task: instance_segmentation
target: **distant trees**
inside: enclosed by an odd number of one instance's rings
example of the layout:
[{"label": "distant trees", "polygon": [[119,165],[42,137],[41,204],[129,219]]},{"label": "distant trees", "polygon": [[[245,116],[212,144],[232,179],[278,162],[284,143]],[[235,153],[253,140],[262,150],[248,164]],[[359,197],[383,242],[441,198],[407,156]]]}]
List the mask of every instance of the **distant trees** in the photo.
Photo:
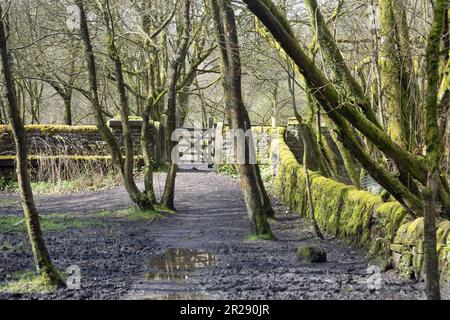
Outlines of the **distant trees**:
[{"label": "distant trees", "polygon": [[7,38],[7,34],[2,6],[0,4],[0,49],[2,72],[2,79],[6,94],[6,108],[8,112],[9,123],[11,124],[16,148],[16,158],[17,176],[28,234],[31,246],[36,268],[43,281],[49,285],[64,286],[64,283],[53,264],[48,251],[42,232],[39,215],[36,208],[33,197],[28,170],[27,147],[27,141],[26,134],[17,103],[10,52],[8,51]]},{"label": "distant trees", "polygon": [[[106,40],[106,52],[111,64],[100,64],[103,60],[98,58],[89,31],[86,9],[82,0],[76,2],[80,10],[82,19],[80,32],[86,52],[85,58],[89,77],[90,88],[88,94],[84,93],[91,102],[98,126],[109,146],[116,166],[122,174],[125,186],[135,204],[142,209],[152,209],[157,201],[153,186],[153,176],[154,156],[151,149],[151,132],[153,124],[151,120],[164,121],[163,113],[167,116],[168,137],[184,119],[180,118],[187,111],[182,109],[189,99],[189,89],[199,69],[200,64],[212,53],[214,46],[205,48],[205,41],[198,42],[197,36],[204,28],[202,20],[194,20],[196,30],[191,30],[191,1],[180,1],[164,17],[160,16],[161,25],[154,21],[147,11],[143,12],[139,25],[139,37],[123,37],[127,32],[120,23],[122,3],[118,1],[102,0],[95,6],[90,6],[91,12],[102,17],[101,23],[94,24],[97,33],[104,36]],[[118,142],[106,126],[105,108],[102,104],[99,85],[102,74],[115,86],[115,93],[118,97],[119,114],[122,122],[124,147],[122,155]],[[144,173],[145,190],[141,192],[137,187],[133,178],[133,168],[134,158],[129,119],[132,114],[142,116],[141,142],[145,164]],[[171,164],[168,174],[164,192],[160,204],[169,209],[174,209],[174,193],[176,173],[176,164]],[[169,50],[164,28],[171,24],[171,19],[175,19],[176,32],[170,35],[174,37],[173,52]],[[136,47],[139,53],[138,57],[130,57],[126,49],[127,42]],[[175,55],[169,62],[162,57],[169,58],[170,51]],[[175,144],[169,140],[166,145],[170,150]],[[108,71],[99,73],[100,66]],[[188,63],[188,56],[192,51],[193,55]],[[158,11],[163,9],[155,4]],[[101,51],[104,45],[99,45]],[[131,95],[136,99],[129,99]]]},{"label": "distant trees", "polygon": [[39,0],[32,2],[10,2],[6,14],[10,30],[11,53],[14,59],[23,63],[17,64],[15,82],[19,108],[26,123],[48,123],[59,118],[59,113],[49,113],[48,101],[56,101],[54,108],[60,106],[61,123],[71,125],[74,121],[74,114],[78,119],[78,114],[72,110],[75,93],[82,68],[80,68],[80,42],[66,25],[68,18],[67,3],[44,0]]}]

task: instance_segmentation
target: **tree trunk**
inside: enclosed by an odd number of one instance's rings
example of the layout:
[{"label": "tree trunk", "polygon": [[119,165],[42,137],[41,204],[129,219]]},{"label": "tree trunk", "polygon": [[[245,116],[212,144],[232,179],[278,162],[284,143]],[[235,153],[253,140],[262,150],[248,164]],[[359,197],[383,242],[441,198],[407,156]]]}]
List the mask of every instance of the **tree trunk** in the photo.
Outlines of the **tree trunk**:
[{"label": "tree trunk", "polygon": [[4,105],[4,101],[2,97],[0,97],[0,124],[7,124],[7,117]]},{"label": "tree trunk", "polygon": [[70,94],[68,94],[63,97],[64,105],[64,124],[67,125],[72,126],[73,122],[72,121],[72,95]]},{"label": "tree trunk", "polygon": [[122,68],[122,63],[115,42],[115,35],[111,9],[110,10],[109,0],[106,0],[104,11],[104,17],[107,31],[108,43],[108,50],[109,56],[114,65],[114,71],[116,79],[117,88],[120,100],[120,111],[123,135],[125,154],[125,159],[123,171],[123,179],[125,187],[136,206],[142,210],[154,210],[153,202],[143,193],[139,190],[134,180],[134,153],[132,133],[129,121],[129,116],[130,110],[127,96]]},{"label": "tree trunk", "polygon": [[436,246],[437,242],[436,235],[436,209],[435,204],[437,197],[440,181],[439,172],[440,162],[445,149],[443,136],[447,132],[439,127],[439,108],[438,99],[440,80],[439,74],[440,52],[440,48],[442,36],[447,27],[444,27],[445,15],[448,8],[448,0],[437,0],[435,3],[435,9],[433,22],[428,37],[426,52],[426,61],[427,65],[426,70],[427,81],[425,113],[425,124],[426,132],[425,136],[426,148],[426,162],[428,169],[427,184],[423,191],[424,213],[424,258],[426,282],[427,294],[428,299],[440,299],[439,266],[439,258]]},{"label": "tree trunk", "polygon": [[[227,70],[229,65],[226,47],[226,42],[224,30],[223,25],[221,22],[220,11],[216,0],[210,0],[211,7],[213,19],[215,21],[214,25],[216,38],[220,52],[221,59],[220,60],[221,63],[222,77],[225,77],[224,70]],[[222,84],[225,102],[225,111],[227,123],[229,128],[233,128],[233,108],[232,103],[230,98],[229,87],[227,80],[223,79]]]},{"label": "tree trunk", "polygon": [[[306,184],[307,200],[309,209],[309,213],[310,219],[314,229],[316,236],[320,239],[324,239],[319,227],[315,218],[315,210],[314,206],[310,181],[309,171],[312,164],[318,162],[314,160],[318,159],[310,156],[314,153],[314,142],[309,135],[312,133],[312,129],[309,125],[304,123],[295,105],[294,109],[297,120],[299,123],[299,134],[303,141],[303,164],[305,172],[305,180]],[[319,168],[316,163],[315,171],[317,171]]]},{"label": "tree trunk", "polygon": [[415,90],[412,77],[412,63],[409,40],[409,35],[407,29],[407,20],[404,0],[393,1],[389,0],[382,0],[379,2],[381,17],[381,30],[382,46],[380,52],[380,65],[382,90],[388,113],[388,131],[393,141],[411,151],[414,147],[412,132],[413,127],[412,117],[415,113]]},{"label": "tree trunk", "polygon": [[[341,138],[342,142],[356,146],[357,154],[353,155],[363,164],[366,171],[373,173],[372,177],[381,185],[391,193],[396,192],[395,198],[404,204],[406,198],[410,206],[417,208],[418,212],[422,212],[423,206],[418,195],[414,194],[409,190],[398,184],[398,180],[376,163],[366,154],[363,149],[358,147],[358,142],[353,140],[352,131],[348,126],[347,121],[359,131],[384,154],[394,160],[397,166],[407,171],[424,186],[426,182],[428,169],[423,161],[392,141],[385,131],[356,109],[351,101],[341,101],[340,95],[332,84],[325,76],[323,72],[313,63],[300,46],[286,19],[270,0],[243,0],[247,6],[264,24],[270,31],[283,50],[294,62],[306,80],[306,85],[311,89],[315,99],[338,128],[344,130],[346,135],[351,135],[349,143]],[[445,182],[439,185],[439,201],[443,204],[443,212],[450,211],[450,200]]]},{"label": "tree trunk", "polygon": [[271,218],[275,218],[275,213],[273,209],[271,201],[264,184],[264,182],[262,178],[260,168],[258,164],[255,164],[255,172],[257,180],[258,186],[260,192],[262,203],[264,209],[264,213],[267,217]]},{"label": "tree trunk", "polygon": [[[215,15],[216,32],[223,30],[223,34],[216,34],[220,44],[224,40],[226,50],[221,50],[222,57],[223,75],[223,79],[226,83],[230,101],[233,107],[233,121],[236,128],[247,132],[251,127],[246,108],[242,99],[241,72],[240,57],[236,25],[234,13],[229,0],[211,0],[211,7],[218,11],[220,15]],[[247,156],[244,162],[237,165],[240,175],[240,180],[246,205],[248,218],[250,223],[252,232],[259,238],[266,239],[274,239],[273,235],[266,217],[256,171],[256,166],[247,162]],[[246,155],[251,151],[246,145]]]},{"label": "tree trunk", "polygon": [[[6,90],[8,113],[13,132],[16,149],[16,159],[17,175],[26,224],[37,271],[45,282],[51,285],[64,286],[64,283],[55,267],[53,266],[41,229],[39,215],[36,209],[27,168],[28,164],[27,153],[27,141],[25,129],[22,120],[21,120],[14,89],[14,82],[11,68],[10,57],[8,51],[4,23],[3,19],[0,22],[0,47],[3,73],[3,79]],[[4,16],[0,6],[0,17]]]},{"label": "tree trunk", "polygon": [[[305,178],[307,195],[310,219],[314,229],[316,236],[320,239],[324,239],[323,235],[319,227],[315,218],[315,211],[311,187],[309,172],[309,167],[310,163],[307,156],[310,152],[310,146],[307,140],[303,138],[304,150],[304,162]],[[302,120],[298,118],[299,123]],[[302,124],[300,125],[303,127],[306,125]],[[304,137],[303,133],[301,137]]]},{"label": "tree trunk", "polygon": [[378,127],[381,127],[377,119],[376,115],[371,106],[369,100],[365,96],[362,88],[352,74],[345,61],[341,52],[336,43],[332,34],[328,28],[325,20],[319,8],[316,0],[305,0],[304,2],[311,20],[311,24],[316,34],[317,40],[319,41],[321,49],[324,55],[324,60],[331,68],[336,78],[336,81],[344,86],[344,88],[348,90],[357,104],[362,110],[369,121],[374,125]]},{"label": "tree trunk", "polygon": [[[176,109],[177,97],[177,83],[180,77],[180,67],[187,55],[189,46],[189,35],[191,23],[190,20],[190,14],[191,0],[184,0],[183,20],[183,28],[180,34],[181,39],[175,55],[171,63],[171,74],[169,80],[169,86],[167,94],[167,113],[168,119],[167,123],[168,131],[168,145],[169,154],[176,146],[177,142],[173,142],[171,138],[176,129],[177,123],[176,115],[177,107]],[[171,210],[175,210],[174,200],[176,175],[178,170],[178,165],[171,160],[171,165],[166,178],[165,186],[161,202],[161,205],[166,208]]]},{"label": "tree trunk", "polygon": [[[123,179],[125,189],[126,189],[131,199],[139,209],[149,209],[153,208],[153,205],[149,199],[142,193],[138,190],[130,173],[130,154],[129,143],[126,147],[128,154],[127,164],[124,164],[121,151],[118,143],[112,132],[110,130],[104,118],[102,107],[100,103],[98,92],[98,87],[96,67],[95,57],[90,37],[84,5],[82,0],[76,0],[76,4],[80,11],[80,32],[84,44],[86,60],[89,76],[90,91],[91,95],[90,99],[97,125],[97,126],[105,141],[108,145],[111,151],[112,161],[115,166],[120,172]],[[128,134],[125,133],[127,129],[125,124],[124,133],[126,138]],[[126,110],[125,114],[126,121],[128,121],[128,116]]]},{"label": "tree trunk", "polygon": [[167,173],[163,195],[161,201],[161,206],[166,209],[172,210],[176,211],[175,204],[175,190],[176,176],[178,169],[178,165],[174,163],[171,163],[169,169]]},{"label": "tree trunk", "polygon": [[356,171],[355,161],[351,155],[340,140],[338,136],[333,128],[334,126],[327,116],[325,119],[328,128],[330,128],[330,134],[333,140],[336,145],[343,160],[344,165],[347,173],[352,183],[356,188],[361,189],[360,177]]},{"label": "tree trunk", "polygon": [[153,151],[151,147],[156,145],[156,141],[152,138],[151,126],[150,122],[152,105],[148,104],[144,109],[145,109],[142,116],[141,139],[141,146],[143,154],[144,164],[144,179],[145,193],[152,203],[156,203],[157,201],[154,189],[153,178],[154,155]]},{"label": "tree trunk", "polygon": [[426,288],[427,298],[430,300],[440,300],[441,298],[440,294],[439,261],[439,257],[436,249],[437,245],[436,232],[436,210],[435,206],[437,190],[437,187],[439,183],[439,178],[437,170],[428,177],[429,181],[427,187],[422,190],[423,201],[424,203],[424,269],[426,280]]}]

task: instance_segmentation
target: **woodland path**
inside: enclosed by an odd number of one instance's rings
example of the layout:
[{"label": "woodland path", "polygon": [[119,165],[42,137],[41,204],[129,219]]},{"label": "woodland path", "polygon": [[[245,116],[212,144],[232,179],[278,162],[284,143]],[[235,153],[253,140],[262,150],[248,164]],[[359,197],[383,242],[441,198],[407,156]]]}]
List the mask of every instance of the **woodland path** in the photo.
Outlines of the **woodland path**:
[{"label": "woodland path", "polygon": [[[330,237],[323,241],[316,239],[309,224],[301,219],[274,200],[277,218],[271,222],[272,229],[278,240],[271,242],[244,240],[248,232],[243,197],[237,180],[210,172],[193,171],[179,173],[176,188],[177,215],[167,215],[152,222],[144,220],[138,221],[106,216],[96,217],[95,212],[129,207],[130,201],[122,188],[83,194],[36,196],[41,214],[64,213],[79,219],[97,219],[105,223],[80,229],[72,228],[61,231],[48,231],[46,235],[50,250],[57,266],[62,269],[74,264],[79,265],[82,271],[82,289],[78,291],[64,290],[51,294],[33,294],[33,298],[140,299],[204,299],[419,299],[424,297],[423,284],[401,278],[392,271],[381,274],[381,290],[372,291],[367,287],[369,262],[362,251]],[[22,250],[0,251],[0,283],[7,279],[6,274],[32,267],[32,261],[25,235],[14,233],[0,234],[0,244],[6,242]],[[299,244],[315,244],[323,247],[327,252],[328,262],[321,264],[308,264],[297,261],[295,251]],[[0,216],[20,214],[16,195],[0,193]],[[164,182],[164,175],[156,175],[155,186],[158,193]],[[30,298],[26,295],[10,295],[0,294],[0,298]]]}]

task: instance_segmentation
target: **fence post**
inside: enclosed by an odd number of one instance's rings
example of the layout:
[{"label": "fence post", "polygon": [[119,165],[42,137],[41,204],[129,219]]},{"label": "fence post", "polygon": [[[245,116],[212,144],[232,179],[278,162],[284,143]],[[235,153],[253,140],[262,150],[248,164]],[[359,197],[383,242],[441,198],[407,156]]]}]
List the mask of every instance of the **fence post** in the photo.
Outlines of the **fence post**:
[{"label": "fence post", "polygon": [[169,159],[171,150],[168,150],[169,139],[172,138],[167,136],[167,117],[166,115],[162,115],[160,121],[160,144],[161,148],[160,149],[160,160],[162,164],[165,164],[168,160]]},{"label": "fence post", "polygon": [[217,172],[223,160],[223,133],[224,123],[222,122],[218,122],[215,130],[214,149],[214,168]]}]

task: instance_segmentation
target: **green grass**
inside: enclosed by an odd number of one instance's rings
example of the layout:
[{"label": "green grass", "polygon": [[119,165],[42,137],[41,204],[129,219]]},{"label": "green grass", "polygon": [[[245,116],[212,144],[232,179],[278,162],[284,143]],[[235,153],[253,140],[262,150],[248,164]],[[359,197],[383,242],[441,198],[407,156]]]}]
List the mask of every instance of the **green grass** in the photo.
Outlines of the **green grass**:
[{"label": "green grass", "polygon": [[259,235],[255,234],[249,234],[246,238],[246,240],[251,241],[271,241],[275,240],[274,236],[271,234],[263,234]]},{"label": "green grass", "polygon": [[[40,216],[41,227],[43,231],[62,231],[70,228],[81,229],[91,226],[100,225],[104,225],[108,222],[104,220],[101,221],[97,218],[123,218],[131,221],[148,220],[152,221],[158,218],[162,217],[162,212],[173,214],[175,212],[157,207],[155,211],[147,210],[139,210],[133,207],[115,211],[103,211],[87,213],[83,218],[75,217],[71,214],[67,213],[55,213],[43,215]],[[0,219],[0,233],[15,233],[26,232],[26,228],[25,219],[21,216],[2,216]]]},{"label": "green grass", "polygon": [[130,220],[132,221],[141,220],[154,220],[162,216],[161,215],[159,212],[155,211],[145,210],[146,211],[141,210],[134,209],[130,210],[128,211],[130,211],[126,217]]},{"label": "green grass", "polygon": [[155,209],[156,211],[170,214],[175,214],[177,213],[173,210],[172,210],[160,205],[155,205]]},{"label": "green grass", "polygon": [[[56,182],[46,181],[31,182],[32,191],[36,194],[53,194],[58,193],[62,194],[67,193],[74,193],[82,191],[99,191],[119,185],[119,177],[109,174],[95,182],[91,177],[83,177],[72,180],[61,180]],[[13,192],[18,193],[19,191],[18,181],[8,180],[1,176],[0,177],[0,191]]]},{"label": "green grass", "polygon": [[46,181],[42,181],[38,182],[32,182],[31,184],[33,192],[39,194],[59,193],[63,193],[71,191],[76,189],[76,186],[74,181],[60,181],[54,184]]},{"label": "green grass", "polygon": [[237,168],[234,164],[228,164],[228,163],[220,166],[218,170],[218,173],[225,176],[229,176],[234,178],[239,177],[239,172]]},{"label": "green grass", "polygon": [[54,291],[56,287],[48,285],[39,275],[32,271],[23,271],[21,272],[17,272],[8,276],[5,284],[0,285],[0,292],[17,293],[33,293],[37,292],[41,293]]},{"label": "green grass", "polygon": [[10,251],[14,250],[14,246],[8,241],[3,241],[5,242],[0,242],[0,251]]},{"label": "green grass", "polygon": [[162,173],[166,172],[167,173],[169,169],[169,165],[165,164],[162,164],[158,165],[154,164],[153,167],[153,172],[156,173]]},{"label": "green grass", "polygon": [[[45,231],[61,231],[70,228],[81,229],[89,226],[96,225],[101,225],[104,223],[102,222],[91,219],[81,219],[72,217],[67,214],[48,214],[50,215],[41,216],[41,228]],[[22,232],[26,232],[26,227],[24,218],[20,216],[5,216],[0,218],[0,233]]]},{"label": "green grass", "polygon": [[17,190],[18,190],[18,185],[16,181],[11,181],[13,180],[8,179],[2,175],[0,175],[0,191],[13,192]]},{"label": "green grass", "polygon": [[109,217],[124,218],[131,221],[144,220],[153,220],[158,218],[162,216],[160,212],[163,211],[158,209],[154,211],[150,210],[139,210],[134,207],[129,208],[120,210],[112,211],[101,211],[93,214],[96,216],[105,217]]}]

